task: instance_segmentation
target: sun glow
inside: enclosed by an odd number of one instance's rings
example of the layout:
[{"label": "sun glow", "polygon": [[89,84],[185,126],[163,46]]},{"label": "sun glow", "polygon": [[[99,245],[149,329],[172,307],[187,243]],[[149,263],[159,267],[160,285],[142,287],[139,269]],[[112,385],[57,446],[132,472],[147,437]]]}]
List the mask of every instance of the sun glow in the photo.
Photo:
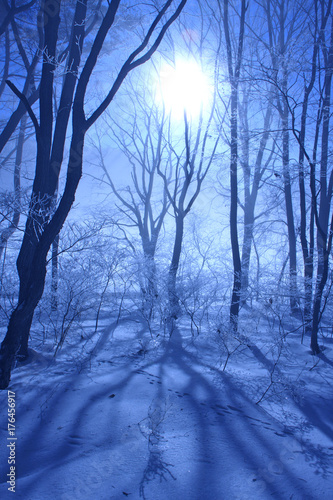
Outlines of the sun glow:
[{"label": "sun glow", "polygon": [[160,74],[160,81],[161,99],[165,106],[167,112],[172,114],[174,118],[179,119],[183,117],[185,111],[188,117],[196,118],[209,102],[212,92],[211,86],[207,77],[202,70],[199,64],[193,59],[178,59],[173,66],[165,64],[161,69]]}]

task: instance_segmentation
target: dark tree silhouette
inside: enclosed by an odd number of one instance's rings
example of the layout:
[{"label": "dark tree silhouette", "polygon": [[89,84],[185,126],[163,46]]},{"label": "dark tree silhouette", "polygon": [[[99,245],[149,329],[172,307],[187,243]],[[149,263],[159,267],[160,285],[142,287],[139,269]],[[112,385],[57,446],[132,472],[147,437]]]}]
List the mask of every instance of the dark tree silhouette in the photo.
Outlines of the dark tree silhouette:
[{"label": "dark tree silhouette", "polygon": [[229,5],[229,0],[224,0],[222,10],[221,2],[219,2],[220,9],[223,22],[227,54],[228,76],[231,89],[230,104],[230,186],[231,190],[230,211],[230,232],[234,275],[232,295],[230,310],[230,321],[234,330],[237,331],[238,325],[238,319],[241,295],[241,261],[239,245],[237,221],[238,195],[238,96],[238,92],[243,52],[245,25],[245,18],[247,7],[246,0],[241,0],[238,40],[235,50],[231,35]]},{"label": "dark tree silhouette", "polygon": [[296,313],[299,307],[297,297],[297,251],[292,189],[292,180],[290,172],[290,116],[287,96],[290,73],[290,60],[293,52],[290,49],[290,42],[294,43],[301,34],[303,23],[303,19],[296,6],[287,0],[280,1],[268,0],[265,6],[265,13],[267,21],[269,40],[269,51],[271,56],[272,66],[271,70],[272,78],[275,83],[276,91],[276,104],[281,123],[282,135],[282,174],[284,189],[285,206],[288,237],[289,255],[290,305],[291,311]]},{"label": "dark tree silhouette", "polygon": [[[314,248],[315,238],[314,234],[315,224],[315,213],[316,197],[313,195],[310,209],[308,212],[305,181],[306,173],[305,163],[307,159],[305,152],[307,148],[306,134],[307,130],[310,97],[314,89],[319,70],[318,59],[318,55],[323,34],[327,25],[332,6],[332,0],[329,0],[326,10],[321,9],[318,0],[314,2],[314,24],[312,55],[311,60],[311,71],[309,81],[304,80],[304,88],[302,102],[302,107],[299,130],[296,133],[295,126],[295,115],[292,108],[293,124],[293,132],[299,144],[299,178],[300,200],[300,238],[301,242],[304,266],[304,287],[305,291],[304,312],[304,316],[306,324],[306,331],[311,331],[312,325],[312,300],[314,264]],[[318,137],[320,121],[317,121],[312,158],[317,157]],[[312,164],[312,176],[315,172],[315,166]],[[312,184],[314,187],[315,183],[313,178]],[[319,107],[321,104],[321,99],[319,99]],[[317,116],[321,116],[320,112]]]},{"label": "dark tree silhouette", "polygon": [[[301,213],[301,241],[303,254],[306,298],[305,305],[308,309],[305,316],[307,330],[311,332],[311,349],[314,354],[320,354],[320,349],[318,343],[318,332],[322,314],[322,300],[328,277],[329,265],[329,259],[332,247],[333,229],[333,216],[330,218],[333,189],[333,171],[329,172],[329,143],[333,56],[333,19],[331,19],[330,38],[325,41],[325,28],[331,15],[332,1],[329,1],[325,9],[323,3],[319,9],[316,1],[316,28],[313,35],[314,36],[312,56],[311,76],[308,84],[304,86],[300,128],[296,127],[295,105],[289,104],[292,117],[292,127],[294,135],[299,145],[299,174]],[[319,83],[319,94],[317,114],[317,118],[315,122],[312,156],[309,152],[309,141],[306,137],[309,98],[314,86],[316,77]],[[309,221],[307,220],[306,199],[304,176],[304,162],[306,158],[310,168],[311,209]],[[312,282],[314,263],[313,255],[314,249],[314,224],[317,231],[317,260],[316,281],[312,308],[311,309]],[[307,225],[309,225],[310,239],[308,243],[306,234]],[[319,181],[316,169],[317,162],[319,166]],[[321,11],[321,20],[319,25],[319,13]],[[320,57],[320,51],[322,53],[323,63]]]},{"label": "dark tree silhouette", "polygon": [[[121,0],[111,0],[93,42],[90,52],[78,78],[84,36],[87,0],[80,0],[76,4],[72,28],[71,44],[67,61],[67,69],[62,88],[59,106],[53,133],[53,88],[61,2],[54,0],[51,13],[42,3],[41,12],[44,36],[43,65],[39,96],[40,122],[36,118],[27,99],[11,82],[6,81],[26,107],[34,125],[37,145],[36,170],[26,228],[17,262],[20,281],[20,286],[18,303],[11,316],[6,335],[1,345],[0,354],[0,388],[5,389],[9,385],[11,369],[17,356],[26,357],[30,329],[35,309],[43,293],[46,273],[46,258],[51,245],[64,223],[74,201],[76,191],[81,177],[85,134],[108,107],[129,72],[148,61],[157,49],[169,27],[179,15],[187,1],[182,0],[160,28],[159,27],[174,0],[168,0],[156,15],[142,42],[130,55],[121,68],[110,90],[105,98],[89,117],[85,115],[84,104],[87,87],[107,35],[113,23]],[[73,102],[71,142],[65,187],[58,206],[54,207],[54,199],[63,157],[65,138]]]}]

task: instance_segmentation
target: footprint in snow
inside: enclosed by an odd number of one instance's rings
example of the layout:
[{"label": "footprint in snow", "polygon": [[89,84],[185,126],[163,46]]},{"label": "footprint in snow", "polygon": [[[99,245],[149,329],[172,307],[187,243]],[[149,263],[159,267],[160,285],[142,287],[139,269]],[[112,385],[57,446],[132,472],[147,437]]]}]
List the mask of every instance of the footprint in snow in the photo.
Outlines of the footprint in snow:
[{"label": "footprint in snow", "polygon": [[84,441],[80,436],[76,435],[71,435],[68,440],[68,444],[75,446],[80,446]]}]

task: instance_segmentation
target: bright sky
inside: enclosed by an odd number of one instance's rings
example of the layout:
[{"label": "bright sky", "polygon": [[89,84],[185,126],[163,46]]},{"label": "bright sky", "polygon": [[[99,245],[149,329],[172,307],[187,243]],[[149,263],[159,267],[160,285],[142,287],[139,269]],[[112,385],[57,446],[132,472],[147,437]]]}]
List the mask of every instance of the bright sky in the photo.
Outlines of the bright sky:
[{"label": "bright sky", "polygon": [[208,78],[203,72],[199,64],[192,58],[178,58],[173,67],[169,64],[164,64],[161,69],[160,76],[161,98],[165,105],[166,111],[172,113],[173,118],[181,119],[186,111],[188,116],[195,119],[199,114],[202,106],[209,103],[211,97],[212,89]]}]

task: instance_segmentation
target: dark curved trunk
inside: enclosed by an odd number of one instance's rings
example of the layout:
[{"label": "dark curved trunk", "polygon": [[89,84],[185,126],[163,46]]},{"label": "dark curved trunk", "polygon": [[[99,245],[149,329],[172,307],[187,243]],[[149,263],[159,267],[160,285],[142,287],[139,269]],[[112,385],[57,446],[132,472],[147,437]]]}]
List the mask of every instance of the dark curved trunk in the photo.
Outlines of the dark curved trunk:
[{"label": "dark curved trunk", "polygon": [[42,295],[44,287],[46,271],[46,257],[45,252],[37,252],[33,261],[34,270],[26,284],[26,291],[22,299],[22,294],[18,305],[14,310],[10,318],[6,335],[1,345],[0,354],[0,389],[4,389],[8,387],[10,380],[10,374],[16,358],[23,359],[28,356],[28,340],[32,321],[35,309]]},{"label": "dark curved trunk", "polygon": [[[30,109],[29,114],[34,123],[37,143],[37,155],[35,175],[29,213],[25,233],[17,263],[20,281],[19,301],[10,319],[7,332],[0,349],[0,388],[4,389],[9,385],[11,368],[19,351],[26,356],[30,328],[35,308],[43,293],[46,273],[46,257],[53,241],[61,229],[74,202],[76,190],[82,174],[82,159],[85,133],[105,110],[114,97],[128,73],[138,66],[148,61],[161,42],[166,31],[179,15],[187,0],[182,0],[175,11],[163,25],[151,47],[147,49],[156,27],[173,1],[168,0],[154,20],[143,41],[132,53],[124,64],[114,82],[108,95],[87,121],[85,117],[84,102],[87,85],[119,6],[119,0],[110,2],[78,81],[72,106],[72,99],[76,83],[83,43],[86,9],[86,0],[77,1],[73,27],[73,34],[68,69],[65,78],[60,101],[63,105],[58,114],[52,143],[53,115],[53,83],[58,29],[60,21],[60,0],[54,0],[54,15],[48,17],[44,25],[45,44],[40,92],[40,126]],[[63,155],[64,140],[71,108],[73,111],[72,137],[68,163],[66,185],[58,206],[52,216],[50,209],[54,208],[54,196]],[[46,10],[47,6],[42,3],[42,9]],[[146,50],[144,55],[136,57]],[[69,86],[72,90],[68,94]]]},{"label": "dark curved trunk", "polygon": [[[51,245],[64,223],[74,201],[77,187],[82,174],[82,166],[83,144],[85,132],[82,119],[77,121],[76,128],[72,138],[66,185],[63,196],[56,211],[37,241],[35,235],[30,241],[28,230],[33,227],[33,221],[28,220],[26,233],[22,243],[20,254],[20,287],[18,304],[11,316],[6,335],[1,345],[0,352],[0,389],[6,389],[10,381],[10,373],[16,357],[23,359],[28,356],[28,343],[31,325],[35,309],[44,291],[46,272],[46,258]],[[25,257],[29,260],[30,266],[25,265]]]},{"label": "dark curved trunk", "polygon": [[[15,131],[20,121],[27,112],[26,108],[22,101],[20,101],[16,110],[12,114],[5,126],[0,134],[0,153],[2,151],[10,139],[12,135]],[[36,90],[32,90],[27,100],[31,107],[38,99],[39,95],[39,88]],[[23,92],[24,95],[29,90],[32,76],[29,72],[26,83]]]},{"label": "dark curved trunk", "polygon": [[168,288],[169,310],[169,314],[171,319],[177,319],[179,312],[179,299],[177,294],[176,285],[176,281],[179,265],[182,247],[184,228],[184,214],[176,214],[176,231],[172,258],[168,274]]}]

